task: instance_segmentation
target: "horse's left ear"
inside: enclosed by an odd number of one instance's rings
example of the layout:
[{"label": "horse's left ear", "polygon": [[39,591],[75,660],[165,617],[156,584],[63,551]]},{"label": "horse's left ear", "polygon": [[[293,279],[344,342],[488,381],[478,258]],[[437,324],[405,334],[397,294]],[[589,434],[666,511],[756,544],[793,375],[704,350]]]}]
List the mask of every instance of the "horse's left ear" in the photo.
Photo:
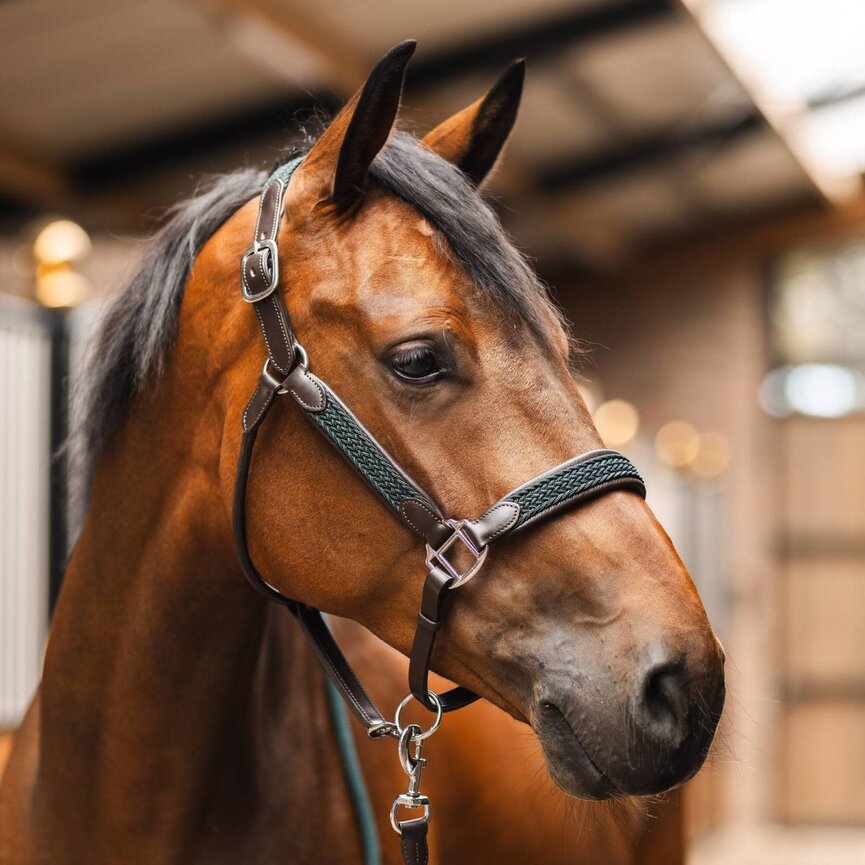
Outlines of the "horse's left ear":
[{"label": "horse's left ear", "polygon": [[373,68],[363,86],[340,111],[304,159],[303,173],[308,176],[314,172],[327,189],[328,196],[339,209],[347,209],[362,193],[368,168],[389,137],[399,108],[406,68],[416,46],[415,40],[407,40],[390,49]]},{"label": "horse's left ear", "polygon": [[459,167],[476,185],[480,185],[495,164],[514,125],[522,94],[525,75],[525,59],[520,59],[513,62],[486,95],[438,125],[424,137],[423,142],[441,156]]}]

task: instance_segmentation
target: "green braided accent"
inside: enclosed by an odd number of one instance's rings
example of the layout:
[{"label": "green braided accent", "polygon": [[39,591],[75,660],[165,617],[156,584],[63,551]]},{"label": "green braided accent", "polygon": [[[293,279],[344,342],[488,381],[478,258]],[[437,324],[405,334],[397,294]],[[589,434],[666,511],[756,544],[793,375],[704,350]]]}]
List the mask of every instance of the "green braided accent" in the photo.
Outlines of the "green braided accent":
[{"label": "green braided accent", "polygon": [[628,459],[620,454],[605,454],[582,462],[578,462],[531,483],[509,496],[507,500],[518,504],[520,508],[520,516],[515,528],[543,512],[565,502],[574,497],[606,482],[626,478],[631,478],[642,483],[642,479],[638,471]]},{"label": "green braided accent", "polygon": [[268,180],[268,186],[271,181],[278,179],[286,186],[295,171],[303,160],[303,156],[296,158],[281,166],[275,169]]},{"label": "green braided accent", "polygon": [[307,412],[310,419],[323,429],[327,436],[389,506],[400,516],[400,505],[404,499],[411,497],[429,500],[403,476],[373,442],[368,435],[332,394],[328,391],[326,406],[321,412]]}]

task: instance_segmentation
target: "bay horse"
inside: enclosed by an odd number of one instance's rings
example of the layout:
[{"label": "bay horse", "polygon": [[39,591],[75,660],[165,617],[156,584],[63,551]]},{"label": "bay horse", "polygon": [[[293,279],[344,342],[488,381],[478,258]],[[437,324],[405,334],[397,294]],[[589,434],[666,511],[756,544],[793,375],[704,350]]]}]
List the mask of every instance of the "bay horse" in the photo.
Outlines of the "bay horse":
[{"label": "bay horse", "polygon": [[[258,323],[238,291],[238,262],[252,235],[266,174],[248,169],[223,178],[178,211],[104,318],[90,364],[89,386],[70,445],[82,464],[92,465],[89,510],[71,559],[49,637],[41,685],[18,731],[0,792],[0,862],[4,865],[360,862],[364,859],[349,788],[336,744],[327,686],[301,627],[279,607],[265,603],[244,581],[232,536],[232,496],[244,408],[265,356]],[[603,448],[571,374],[573,346],[556,307],[477,190],[496,163],[515,120],[525,67],[515,62],[487,94],[418,140],[394,129],[411,42],[390,50],[319,138],[289,155],[299,164],[285,189],[284,214],[274,221],[281,276],[272,281],[318,374],[339,392],[364,424],[447,513],[480,513],[503,492],[575,454]],[[459,590],[435,645],[434,669],[485,700],[447,719],[433,746],[437,767],[423,780],[436,806],[431,853],[434,862],[647,863],[645,796],[675,787],[694,775],[705,759],[724,700],[723,656],[687,571],[642,497],[618,488],[499,543],[478,578]],[[247,495],[249,552],[274,591],[345,620],[333,622],[381,702],[398,703],[422,585],[416,540],[304,418],[296,401],[278,399],[260,433]],[[357,745],[381,833],[386,833],[389,802],[405,781],[392,749],[358,736]],[[384,862],[399,862],[397,845],[384,844]],[[587,800],[628,802],[616,810]]]}]

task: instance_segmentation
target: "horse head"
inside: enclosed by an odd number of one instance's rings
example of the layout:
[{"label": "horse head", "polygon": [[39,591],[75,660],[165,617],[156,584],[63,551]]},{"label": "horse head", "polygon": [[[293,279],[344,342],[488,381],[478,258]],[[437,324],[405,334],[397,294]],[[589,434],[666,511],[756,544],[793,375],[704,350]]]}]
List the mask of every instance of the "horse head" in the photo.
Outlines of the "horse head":
[{"label": "horse head", "polygon": [[[331,387],[447,515],[479,515],[502,494],[570,456],[603,446],[571,373],[574,347],[561,316],[479,192],[512,129],[522,89],[524,65],[515,62],[487,94],[434,129],[421,141],[394,129],[411,42],[392,49],[310,149],[288,185],[278,243],[282,294],[296,333],[311,358],[311,369]],[[691,778],[705,758],[724,701],[723,655],[686,568],[642,497],[622,489],[596,498],[495,546],[478,576],[456,591],[432,661],[436,670],[534,727],[554,781],[573,795],[589,798],[656,793]],[[331,447],[305,422],[296,403],[279,402],[259,438],[248,496],[248,544],[259,569],[279,592],[325,611],[355,620],[404,653],[411,647],[424,568],[416,537],[389,512]],[[236,291],[236,264],[251,235],[256,205],[252,201],[222,227],[200,253],[180,312],[184,365],[210,391],[209,411],[222,417],[219,468],[225,499],[230,502],[241,415],[262,362],[262,344],[255,317]]]}]

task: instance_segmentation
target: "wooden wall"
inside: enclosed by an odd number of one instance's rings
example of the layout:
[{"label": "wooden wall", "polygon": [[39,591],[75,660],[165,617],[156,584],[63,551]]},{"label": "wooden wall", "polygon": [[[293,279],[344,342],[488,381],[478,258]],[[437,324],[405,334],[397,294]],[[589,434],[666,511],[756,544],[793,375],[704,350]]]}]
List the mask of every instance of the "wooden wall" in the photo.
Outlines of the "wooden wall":
[{"label": "wooden wall", "polygon": [[779,551],[782,558],[783,598],[781,670],[784,713],[784,752],[778,779],[777,796],[782,817],[794,822],[865,823],[865,588],[865,419],[829,420],[799,419],[779,423],[784,448],[784,495]]},{"label": "wooden wall", "polygon": [[757,388],[771,365],[766,333],[767,272],[772,256],[812,236],[863,230],[865,211],[841,216],[828,214],[695,243],[602,278],[576,281],[549,278],[574,324],[575,334],[595,344],[586,377],[601,384],[605,398],[623,397],[638,406],[643,426],[650,434],[672,418],[690,421],[699,429],[721,432],[730,442],[732,461],[725,479],[729,508],[728,586],[732,615],[721,636],[727,649],[729,698],[716,749],[690,796],[692,824],[704,830],[715,824],[759,824],[771,821],[849,823],[865,821],[865,585],[865,421],[772,420],[759,408]]}]

